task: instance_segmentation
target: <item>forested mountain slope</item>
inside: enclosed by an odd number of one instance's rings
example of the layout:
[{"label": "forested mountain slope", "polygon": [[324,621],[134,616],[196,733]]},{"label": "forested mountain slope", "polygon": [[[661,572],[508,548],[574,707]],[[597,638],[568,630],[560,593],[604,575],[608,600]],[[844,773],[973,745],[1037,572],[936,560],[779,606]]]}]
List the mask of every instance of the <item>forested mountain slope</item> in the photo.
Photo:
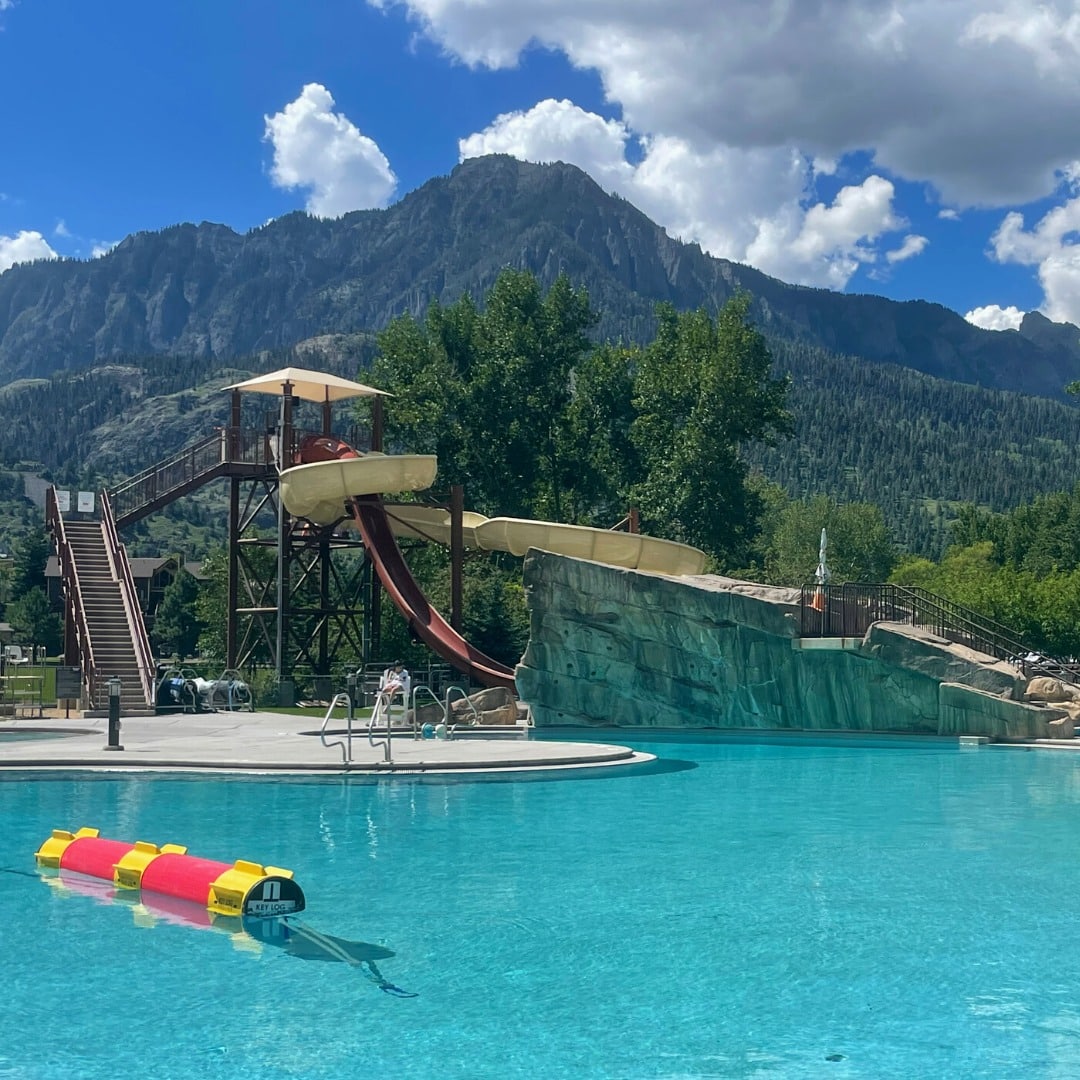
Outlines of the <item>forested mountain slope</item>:
[{"label": "forested mountain slope", "polygon": [[[775,447],[749,447],[744,450],[753,467],[797,496],[825,492],[839,499],[878,502],[898,540],[911,552],[939,554],[956,504],[969,502],[994,510],[1006,510],[1048,492],[1071,489],[1076,479],[1075,447],[1080,444],[1080,409],[1067,403],[945,381],[892,365],[871,365],[810,346],[771,340],[777,371],[792,373],[790,402],[796,434]],[[47,379],[12,385],[0,392],[8,420],[0,428],[0,461],[76,484],[96,486],[134,473],[227,423],[229,398],[220,388],[255,371],[298,363],[354,376],[374,345],[364,338],[320,342],[223,366],[212,358],[140,357],[82,372],[61,372]],[[225,493],[212,488],[199,498],[178,503],[168,514],[212,539],[220,533],[224,515],[212,507]],[[245,423],[263,424],[272,400],[249,394]],[[182,547],[191,553],[190,528],[151,521],[141,532],[168,536],[170,527],[184,539]],[[349,422],[347,407],[341,407],[340,424]]]},{"label": "forested mountain slope", "polygon": [[565,270],[575,285],[585,285],[600,316],[598,337],[642,341],[651,336],[654,302],[668,300],[679,309],[718,308],[737,289],[752,294],[754,322],[772,337],[809,344],[869,361],[903,365],[948,379],[1054,397],[1080,374],[1080,331],[1030,315],[1019,333],[982,331],[942,306],[791,286],[671,238],[626,201],[606,194],[580,170],[568,165],[531,165],[502,156],[467,160],[448,177],[437,177],[386,210],[356,212],[328,221],[295,212],[243,235],[218,224],[184,225],[130,236],[104,257],[88,262],[65,260],[18,266],[0,275],[0,383],[133,355],[170,354],[230,361],[322,334],[377,330],[401,312],[419,313],[434,299],[450,303],[467,290],[480,298],[505,266],[532,270],[546,286]]},{"label": "forested mountain slope", "polygon": [[791,373],[790,405],[795,425],[794,437],[775,447],[748,447],[746,457],[767,477],[797,496],[826,493],[842,501],[867,501],[880,505],[897,538],[907,550],[938,556],[947,540],[947,524],[959,502],[1003,512],[1046,492],[1070,489],[1077,480],[1076,448],[1080,443],[1080,409],[1063,402],[946,381],[893,365],[870,365],[808,346],[771,341],[777,369]]}]

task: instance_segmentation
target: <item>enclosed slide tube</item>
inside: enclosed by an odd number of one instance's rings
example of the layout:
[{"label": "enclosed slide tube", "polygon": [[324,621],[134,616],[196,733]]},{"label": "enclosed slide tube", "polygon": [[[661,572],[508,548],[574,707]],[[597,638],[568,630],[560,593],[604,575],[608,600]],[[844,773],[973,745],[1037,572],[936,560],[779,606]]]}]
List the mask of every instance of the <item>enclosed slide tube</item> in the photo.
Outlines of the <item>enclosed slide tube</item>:
[{"label": "enclosed slide tube", "polygon": [[305,897],[290,870],[239,860],[232,864],[187,855],[187,848],[169,843],[160,847],[141,841],[135,843],[101,838],[97,829],[81,828],[75,833],[56,829],[35,854],[37,865],[108,881],[116,888],[151,893],[202,905],[210,912],[221,915],[269,918],[295,914],[305,909]]}]

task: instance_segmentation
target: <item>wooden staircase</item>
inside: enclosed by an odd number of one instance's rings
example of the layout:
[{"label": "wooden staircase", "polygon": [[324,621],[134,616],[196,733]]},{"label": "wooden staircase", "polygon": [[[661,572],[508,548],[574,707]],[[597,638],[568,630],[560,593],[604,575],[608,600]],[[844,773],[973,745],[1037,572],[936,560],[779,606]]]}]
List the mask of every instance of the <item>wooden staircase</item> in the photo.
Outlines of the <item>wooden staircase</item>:
[{"label": "wooden staircase", "polygon": [[108,680],[113,677],[121,678],[121,715],[152,715],[153,710],[146,700],[132,632],[119,582],[113,577],[102,522],[69,520],[64,523],[67,541],[73,557],[98,678],[92,709],[108,709]]}]

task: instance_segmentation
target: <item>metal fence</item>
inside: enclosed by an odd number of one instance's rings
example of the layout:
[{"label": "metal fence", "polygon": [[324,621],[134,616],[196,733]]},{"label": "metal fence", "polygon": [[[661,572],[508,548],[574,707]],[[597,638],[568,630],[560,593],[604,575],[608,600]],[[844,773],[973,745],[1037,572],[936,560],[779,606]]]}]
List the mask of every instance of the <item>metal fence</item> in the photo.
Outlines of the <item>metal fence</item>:
[{"label": "metal fence", "polygon": [[844,584],[840,585],[806,585],[801,589],[800,612],[801,635],[805,637],[862,637],[873,623],[881,621],[895,622],[922,628],[949,642],[960,644],[987,655],[1023,664],[1031,652],[1017,634],[1009,628],[945,598],[922,589],[888,584]]}]

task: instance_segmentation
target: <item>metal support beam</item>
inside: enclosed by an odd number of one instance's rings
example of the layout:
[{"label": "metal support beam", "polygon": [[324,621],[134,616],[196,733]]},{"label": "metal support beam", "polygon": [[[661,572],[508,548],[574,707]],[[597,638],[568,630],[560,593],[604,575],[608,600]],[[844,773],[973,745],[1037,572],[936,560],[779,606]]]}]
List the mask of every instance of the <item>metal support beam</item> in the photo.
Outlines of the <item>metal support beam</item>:
[{"label": "metal support beam", "polygon": [[451,581],[451,608],[450,621],[452,628],[460,633],[462,628],[463,594],[463,560],[464,556],[463,529],[464,498],[462,485],[456,484],[450,488],[450,559]]}]

